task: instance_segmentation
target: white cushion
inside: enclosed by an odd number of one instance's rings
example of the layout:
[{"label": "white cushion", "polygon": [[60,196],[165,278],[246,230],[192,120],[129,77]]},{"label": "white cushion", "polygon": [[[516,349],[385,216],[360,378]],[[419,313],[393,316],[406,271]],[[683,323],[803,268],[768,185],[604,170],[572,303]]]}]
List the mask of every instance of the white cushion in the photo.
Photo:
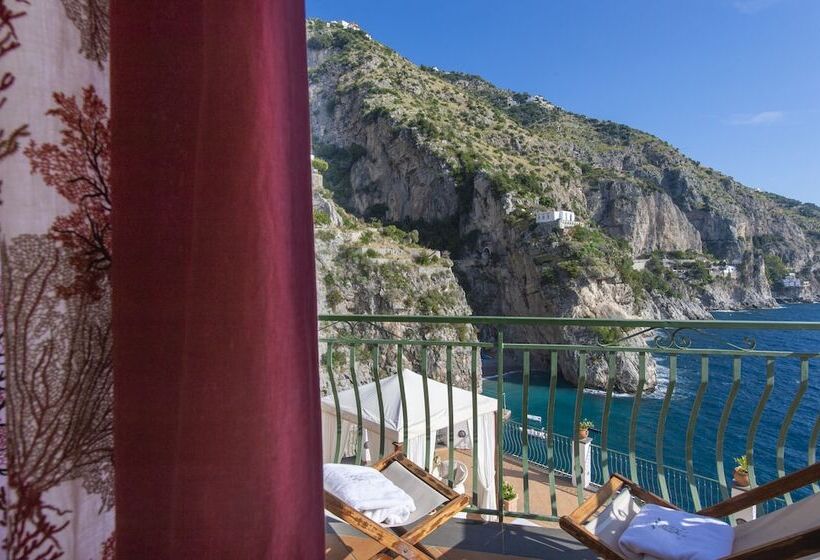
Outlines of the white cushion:
[{"label": "white cushion", "polygon": [[641,506],[631,494],[628,488],[623,488],[615,497],[605,509],[595,518],[585,524],[585,528],[615,551],[626,557],[618,542],[622,534],[626,529],[631,521],[639,511]]}]

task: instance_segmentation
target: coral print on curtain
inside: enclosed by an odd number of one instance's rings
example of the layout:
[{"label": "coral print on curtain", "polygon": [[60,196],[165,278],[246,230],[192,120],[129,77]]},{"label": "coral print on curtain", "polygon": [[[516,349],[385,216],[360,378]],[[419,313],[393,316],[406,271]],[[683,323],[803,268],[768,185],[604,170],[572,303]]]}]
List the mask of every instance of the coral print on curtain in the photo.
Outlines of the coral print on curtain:
[{"label": "coral print on curtain", "polygon": [[113,558],[114,544],[111,295],[109,272],[112,265],[111,234],[110,135],[108,101],[108,0],[0,0],[0,219],[0,251],[2,259],[2,362],[0,458],[3,556],[13,559],[83,559]]}]

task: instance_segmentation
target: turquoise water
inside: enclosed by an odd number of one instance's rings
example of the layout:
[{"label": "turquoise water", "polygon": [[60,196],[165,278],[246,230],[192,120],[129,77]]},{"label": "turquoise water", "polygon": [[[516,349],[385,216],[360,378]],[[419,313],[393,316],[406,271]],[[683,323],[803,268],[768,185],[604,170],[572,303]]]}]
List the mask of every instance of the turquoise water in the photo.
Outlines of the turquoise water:
[{"label": "turquoise water", "polygon": [[[776,444],[783,419],[798,389],[800,370],[799,359],[777,359],[775,382],[758,428],[754,446],[756,475],[759,483],[776,478]],[[709,361],[709,384],[698,416],[694,446],[694,466],[696,474],[717,479],[715,441],[720,417],[731,385],[732,373],[731,359],[712,356]],[[678,360],[678,379],[665,429],[664,464],[684,470],[685,437],[691,409],[700,380],[700,356],[680,356]],[[748,427],[765,385],[765,362],[761,359],[743,358],[740,389],[735,400],[725,437],[724,458],[727,478],[731,478],[732,458],[744,454]],[[807,466],[808,440],[820,410],[820,359],[809,360],[809,386],[791,423],[786,442],[785,464],[787,472]],[[692,334],[692,347],[721,348],[709,334],[741,346],[744,335],[756,339],[758,350],[786,350],[798,352],[820,352],[820,332],[790,331],[714,331],[706,335]],[[668,378],[668,360],[658,355],[658,389],[641,400],[638,421],[637,451],[640,457],[654,461],[656,428]],[[820,321],[820,304],[799,304],[776,309],[714,313],[717,320]],[[635,398],[619,394],[613,400],[609,425],[609,448],[625,452],[628,448],[629,423]],[[559,378],[556,399],[555,432],[565,435],[572,435],[576,388]],[[548,372],[536,371],[531,374],[528,413],[547,419]],[[512,420],[521,421],[522,374],[518,371],[504,375],[504,395],[506,408],[512,410]],[[584,396],[582,416],[592,420],[600,428],[605,397],[603,392],[587,391]],[[496,397],[496,380],[485,380],[483,393]],[[595,443],[600,444],[600,434],[592,433]]]}]

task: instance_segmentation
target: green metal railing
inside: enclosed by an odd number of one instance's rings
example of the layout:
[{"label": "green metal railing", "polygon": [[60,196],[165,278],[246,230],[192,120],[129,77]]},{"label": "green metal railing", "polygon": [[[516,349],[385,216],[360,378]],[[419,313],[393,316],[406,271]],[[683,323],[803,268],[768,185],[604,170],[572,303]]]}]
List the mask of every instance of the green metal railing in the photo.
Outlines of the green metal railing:
[{"label": "green metal railing", "polygon": [[[551,464],[547,459],[546,431],[535,428],[528,428],[529,449],[524,451],[523,423],[510,420],[504,423],[503,449],[505,453],[523,459],[524,455],[528,455],[528,461],[533,467],[545,470],[551,467],[558,476],[572,477],[573,459],[572,437],[553,433],[553,451],[555,458]],[[659,470],[656,462],[638,457],[636,461],[637,481],[646,489],[658,495],[663,494],[661,487],[666,490],[666,499],[689,511],[697,509],[691,498],[690,489],[691,482],[686,471],[672,467],[665,467],[665,482],[663,486],[659,483]],[[694,474],[694,482],[701,500],[701,507],[708,507],[716,504],[723,500],[724,482],[702,475]],[[604,472],[603,450],[601,446],[593,444],[591,458],[591,480],[597,486],[602,485],[610,476]],[[630,455],[614,450],[609,450],[608,459],[612,472],[628,473],[630,469]],[[787,504],[786,499],[776,499],[765,502],[762,507],[765,513]]]},{"label": "green metal railing", "polygon": [[[599,485],[617,471],[685,509],[696,510],[727,498],[731,489],[724,453],[727,447],[742,451],[749,463],[749,473],[753,486],[815,461],[820,427],[817,406],[820,388],[812,362],[820,357],[820,347],[758,349],[750,335],[758,331],[820,332],[820,323],[805,322],[619,320],[547,318],[322,315],[320,331],[328,389],[335,401],[337,442],[332,460],[341,461],[345,454],[341,447],[342,423],[338,397],[339,389],[352,386],[357,402],[356,435],[351,461],[363,462],[363,421],[358,389],[362,381],[363,356],[368,356],[370,381],[376,383],[381,417],[377,455],[382,456],[393,447],[386,440],[379,379],[391,374],[398,375],[404,414],[404,442],[408,436],[405,386],[402,371],[406,367],[422,374],[426,440],[424,466],[430,469],[432,439],[428,376],[434,375],[448,386],[447,482],[453,484],[455,458],[453,400],[455,354],[469,373],[460,385],[473,393],[472,453],[479,453],[477,403],[480,385],[492,383],[498,400],[496,428],[495,486],[498,498],[495,508],[478,507],[477,457],[473,455],[471,511],[499,516],[522,517],[553,521],[570,511],[559,511],[557,478],[575,475],[574,494],[578,504],[585,496],[581,442],[574,435],[584,415],[592,359],[606,364],[603,404],[599,443],[592,446],[590,479]],[[797,386],[778,425],[772,469],[766,470],[756,462],[756,438],[778,377],[778,368],[799,371]],[[637,382],[627,419],[612,420],[619,396],[615,395],[618,357],[628,356],[637,363]],[[516,457],[522,470],[523,510],[504,512],[501,497],[505,457]],[[511,362],[521,374],[520,421],[505,418],[505,375]],[[547,419],[539,425],[530,424],[529,413],[534,402],[535,354],[546,367],[543,377],[548,384],[543,411]],[[573,406],[557,402],[561,356],[572,356],[577,380]],[[663,395],[648,395],[648,360],[664,361],[669,373]],[[587,331],[589,343],[544,342],[542,333],[545,326],[558,333],[562,328]],[[731,428],[733,416],[745,411],[736,406],[739,396],[749,398],[748,391],[760,391],[742,434]],[[820,489],[816,485],[766,503],[761,509],[764,513]],[[534,475],[546,480],[550,504],[534,503],[531,495]],[[713,471],[696,453],[696,444],[704,438],[714,441]],[[593,333],[601,329],[615,329],[624,335],[613,341],[594,340]],[[484,370],[479,359],[481,351],[495,354],[494,372]],[[716,430],[706,434],[698,427],[707,415],[716,423]],[[485,342],[462,334],[464,325],[479,329]],[[799,432],[807,442],[801,454],[789,436]],[[570,433],[556,434],[556,424],[572,417]],[[666,439],[671,424],[678,430],[678,439],[671,444]],[[685,382],[694,390],[683,401],[678,392]],[[647,408],[652,409],[652,434],[645,431]],[[430,360],[431,349],[444,349],[444,359]],[[721,338],[720,333],[735,334],[744,333],[743,341]],[[727,393],[716,397],[710,392],[715,385],[725,386]],[[813,409],[805,410],[806,395],[810,395]],[[345,369],[334,362],[343,356],[347,362]],[[731,368],[717,371],[716,364],[729,363]],[[678,465],[670,463],[670,454],[678,457]],[[794,429],[794,419],[800,416],[800,426]],[[688,412],[682,416],[681,408],[688,403]],[[766,364],[759,375],[757,362]],[[682,368],[694,360],[699,366]],[[620,437],[620,450],[614,443]]]}]

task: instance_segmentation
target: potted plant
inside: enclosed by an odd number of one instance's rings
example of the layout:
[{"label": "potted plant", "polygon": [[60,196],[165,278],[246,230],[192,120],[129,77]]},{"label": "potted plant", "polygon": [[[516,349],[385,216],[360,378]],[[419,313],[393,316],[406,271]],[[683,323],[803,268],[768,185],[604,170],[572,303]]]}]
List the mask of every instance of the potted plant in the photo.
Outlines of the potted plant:
[{"label": "potted plant", "polygon": [[578,434],[578,439],[581,440],[586,439],[589,435],[589,430],[594,428],[594,423],[590,420],[585,418],[579,423]]},{"label": "potted plant", "polygon": [[735,484],[740,487],[746,487],[750,485],[748,467],[748,460],[746,456],[741,456],[734,459],[736,466],[734,470],[733,477]]},{"label": "potted plant", "polygon": [[515,490],[512,485],[508,482],[504,482],[502,488],[503,510],[506,511],[515,511],[517,508],[517,494]]}]

